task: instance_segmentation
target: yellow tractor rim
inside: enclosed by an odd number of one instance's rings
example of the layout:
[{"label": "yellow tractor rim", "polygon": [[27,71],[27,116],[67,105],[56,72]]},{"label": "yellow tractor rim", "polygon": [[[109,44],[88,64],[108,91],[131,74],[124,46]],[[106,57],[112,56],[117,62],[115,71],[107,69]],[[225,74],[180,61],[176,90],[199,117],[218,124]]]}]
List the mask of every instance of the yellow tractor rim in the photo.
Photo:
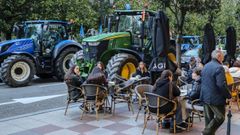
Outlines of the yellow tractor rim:
[{"label": "yellow tractor rim", "polygon": [[126,79],[129,79],[130,78],[132,74],[136,72],[136,68],[134,64],[130,62],[127,63],[122,67],[121,76],[122,77]]}]

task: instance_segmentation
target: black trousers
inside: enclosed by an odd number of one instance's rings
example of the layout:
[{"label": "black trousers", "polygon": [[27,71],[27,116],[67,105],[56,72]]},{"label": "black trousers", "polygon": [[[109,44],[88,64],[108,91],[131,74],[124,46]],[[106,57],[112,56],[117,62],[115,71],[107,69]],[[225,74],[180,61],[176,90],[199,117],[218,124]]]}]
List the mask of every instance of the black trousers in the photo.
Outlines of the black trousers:
[{"label": "black trousers", "polygon": [[215,135],[215,133],[217,130],[223,123],[225,119],[225,105],[219,106],[214,105],[204,104],[204,108],[205,122],[205,127],[203,131],[202,130],[203,135]]}]

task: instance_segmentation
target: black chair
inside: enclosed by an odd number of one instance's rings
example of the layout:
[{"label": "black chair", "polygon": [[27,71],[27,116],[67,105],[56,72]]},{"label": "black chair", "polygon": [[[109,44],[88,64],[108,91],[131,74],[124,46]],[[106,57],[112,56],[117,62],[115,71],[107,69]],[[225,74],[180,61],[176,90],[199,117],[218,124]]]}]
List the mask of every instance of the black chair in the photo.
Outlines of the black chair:
[{"label": "black chair", "polygon": [[123,81],[125,82],[118,84],[115,86],[113,91],[111,95],[112,98],[111,103],[111,107],[113,110],[113,116],[115,113],[115,105],[118,103],[124,103],[124,102],[128,104],[128,108],[130,112],[132,110],[133,115],[134,113],[132,102],[132,95],[133,91],[132,86],[133,88],[134,81],[130,80],[127,81]]},{"label": "black chair", "polygon": [[153,86],[148,84],[140,84],[141,85],[137,85],[135,88],[135,92],[138,98],[138,102],[139,106],[138,104],[139,109],[137,114],[135,122],[136,121],[137,121],[139,114],[143,106],[145,109],[146,105],[146,97],[144,93],[145,92],[152,92]]},{"label": "black chair", "polygon": [[[96,119],[99,120],[98,113],[99,110],[101,106],[103,106],[101,107],[108,105],[104,102],[107,101],[107,89],[104,87],[100,85],[92,84],[84,84],[80,87],[82,87],[84,96],[84,108],[88,108],[90,110],[93,105],[95,107],[96,115]],[[86,111],[88,110],[84,109],[82,114],[81,119],[83,118],[84,113],[88,112]],[[104,110],[104,115],[105,113],[105,108]]]},{"label": "black chair", "polygon": [[83,97],[82,92],[83,94],[81,87],[77,87],[70,85],[70,83],[69,82],[65,82],[67,86],[68,91],[67,100],[67,105],[66,106],[64,115],[68,114],[67,113],[67,109],[68,111],[69,104],[74,103],[83,102],[83,98],[80,98],[76,100],[73,100],[70,95],[73,90],[74,89],[72,88],[77,89],[79,90],[81,95],[78,97]]},{"label": "black chair", "polygon": [[[144,127],[142,133],[143,135],[144,133],[144,131],[147,125],[148,119],[149,121],[151,117],[152,118],[157,121],[156,130],[156,134],[158,135],[159,127],[161,122],[166,118],[173,117],[174,125],[174,133],[176,133],[176,120],[175,115],[177,107],[177,103],[174,101],[170,100],[166,98],[153,93],[148,92],[144,92],[146,96],[146,101],[147,108],[145,109],[144,118]],[[169,103],[173,105],[173,109],[172,107],[169,112],[165,113],[160,113],[160,110],[162,110],[164,106],[165,105]],[[156,111],[153,111],[154,110]]]}]

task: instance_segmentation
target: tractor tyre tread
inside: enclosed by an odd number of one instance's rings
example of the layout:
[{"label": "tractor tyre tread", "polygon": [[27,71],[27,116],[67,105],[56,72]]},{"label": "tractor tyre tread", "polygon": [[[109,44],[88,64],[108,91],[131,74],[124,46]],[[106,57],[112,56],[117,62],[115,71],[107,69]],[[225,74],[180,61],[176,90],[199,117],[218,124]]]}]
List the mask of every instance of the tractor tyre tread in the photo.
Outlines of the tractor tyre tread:
[{"label": "tractor tyre tread", "polygon": [[[12,56],[8,56],[1,64],[1,68],[0,72],[2,81],[6,84],[12,87],[20,87],[29,85],[29,84],[34,77],[34,76],[36,72],[35,64],[34,63],[32,59],[26,56],[22,55],[10,55]],[[30,70],[30,75],[27,80],[26,80],[22,82],[16,82],[11,76],[11,69],[10,69],[15,62],[17,62],[18,61],[24,61],[28,63],[30,67],[31,71]]]},{"label": "tractor tyre tread", "polygon": [[125,62],[131,60],[132,62],[133,60],[136,67],[137,65],[138,60],[133,56],[133,55],[125,53],[120,53],[118,54],[117,54],[113,56],[112,57],[109,61],[107,65],[107,69],[106,69],[108,74],[108,78],[110,78],[110,80],[115,76],[113,75],[118,74],[119,76],[120,72],[121,68],[122,68],[123,64],[125,64]]},{"label": "tractor tyre tread", "polygon": [[64,58],[64,57],[68,56],[66,55],[73,52],[73,53],[77,53],[75,52],[79,51],[79,49],[75,47],[68,47],[62,51],[57,58],[55,62],[55,76],[56,76],[58,80],[63,81],[65,74],[65,72],[63,70],[63,64],[62,66]]}]

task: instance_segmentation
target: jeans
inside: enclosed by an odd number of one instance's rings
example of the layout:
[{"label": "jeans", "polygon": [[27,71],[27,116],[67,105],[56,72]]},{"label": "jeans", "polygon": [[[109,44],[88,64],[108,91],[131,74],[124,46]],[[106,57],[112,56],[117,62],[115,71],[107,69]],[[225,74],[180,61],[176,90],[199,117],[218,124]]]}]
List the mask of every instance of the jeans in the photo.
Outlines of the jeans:
[{"label": "jeans", "polygon": [[204,108],[205,122],[205,127],[203,131],[202,130],[203,135],[215,135],[215,133],[217,130],[223,123],[225,119],[225,105],[219,106],[214,105],[204,104]]}]

